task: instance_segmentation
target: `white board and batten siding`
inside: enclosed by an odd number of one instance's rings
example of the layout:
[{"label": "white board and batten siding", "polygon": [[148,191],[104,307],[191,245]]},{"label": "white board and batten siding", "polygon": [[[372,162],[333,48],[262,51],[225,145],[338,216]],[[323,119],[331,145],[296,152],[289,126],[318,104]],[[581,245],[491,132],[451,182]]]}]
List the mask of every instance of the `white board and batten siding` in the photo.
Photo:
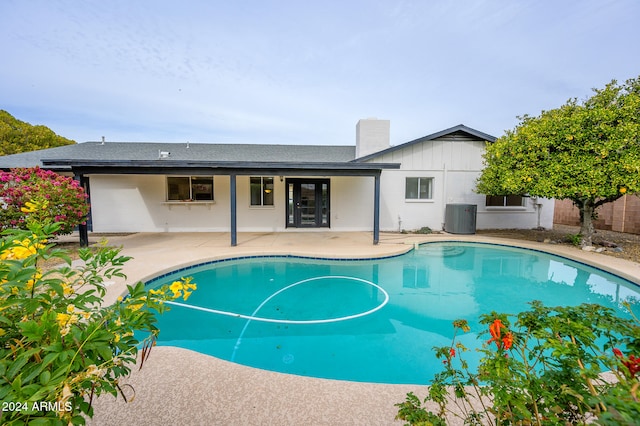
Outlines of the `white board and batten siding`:
[{"label": "white board and batten siding", "polygon": [[[486,196],[474,192],[477,179],[483,167],[482,158],[485,148],[485,141],[457,134],[436,139],[419,142],[395,149],[369,159],[372,162],[401,163],[400,170],[384,170],[381,179],[381,229],[385,231],[414,230],[426,227],[436,230],[443,230],[446,204],[477,204],[477,229],[520,228],[533,228],[537,226],[552,227],[553,215],[553,200],[537,200],[526,198],[522,207],[514,208],[486,207]],[[425,177],[432,178],[432,198],[428,200],[405,200],[405,183],[407,177]]]}]

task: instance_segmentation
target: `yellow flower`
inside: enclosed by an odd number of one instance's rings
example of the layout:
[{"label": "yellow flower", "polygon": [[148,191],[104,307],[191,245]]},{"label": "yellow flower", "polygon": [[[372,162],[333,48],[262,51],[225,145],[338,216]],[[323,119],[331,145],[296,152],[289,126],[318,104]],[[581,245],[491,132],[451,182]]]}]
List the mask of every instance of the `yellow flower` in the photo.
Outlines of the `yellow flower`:
[{"label": "yellow flower", "polygon": [[114,336],[114,341],[115,343],[119,342],[121,338],[119,334],[115,333]]},{"label": "yellow flower", "polygon": [[71,315],[63,313],[57,313],[56,317],[56,321],[58,322],[59,327],[69,326],[69,325],[77,323],[78,319],[79,319],[78,315],[74,314]]},{"label": "yellow flower", "polygon": [[176,293],[183,289],[183,283],[180,281],[174,281],[169,287],[172,292]]},{"label": "yellow flower", "polygon": [[69,304],[66,309],[68,313],[72,314],[75,310],[75,306],[73,304]]},{"label": "yellow flower", "polygon": [[63,313],[57,313],[56,317],[56,321],[58,322],[59,327],[62,327],[67,324],[71,316],[71,315]]},{"label": "yellow flower", "polygon": [[192,283],[191,284],[192,277],[182,278],[183,282],[184,288],[192,290],[196,290],[197,289],[196,284]]},{"label": "yellow flower", "polygon": [[23,207],[21,208],[21,212],[26,213],[32,213],[38,210],[39,207],[38,204],[30,201],[27,201]]},{"label": "yellow flower", "polygon": [[187,300],[191,294],[193,292],[185,290],[184,292],[184,296],[183,297],[184,301],[188,301]]},{"label": "yellow flower", "polygon": [[164,291],[161,289],[152,289],[148,292],[152,295],[160,295],[164,294]]},{"label": "yellow flower", "polygon": [[33,289],[33,287],[37,281],[38,281],[42,278],[42,274],[39,270],[34,276],[35,277],[27,281],[26,285],[26,289],[29,291]]},{"label": "yellow flower", "polygon": [[6,332],[4,329],[0,328],[0,336],[2,336],[7,333]]},{"label": "yellow flower", "polygon": [[44,247],[44,245],[39,243],[34,243],[29,239],[25,239],[21,241],[17,240],[12,241],[16,245],[9,248],[0,254],[0,260],[19,260],[24,259],[32,255],[36,254],[37,250]]},{"label": "yellow flower", "polygon": [[627,192],[627,188],[625,187],[621,187],[619,190],[619,191],[621,194],[625,194]]},{"label": "yellow flower", "polygon": [[74,293],[74,289],[68,284],[67,283],[63,283],[62,285],[64,297],[70,295]]},{"label": "yellow flower", "polygon": [[122,322],[120,317],[119,317],[115,320],[115,324],[118,326],[122,326],[123,322]]},{"label": "yellow flower", "polygon": [[144,305],[143,303],[139,303],[139,304],[130,305],[130,307],[132,311],[136,311],[140,309]]}]

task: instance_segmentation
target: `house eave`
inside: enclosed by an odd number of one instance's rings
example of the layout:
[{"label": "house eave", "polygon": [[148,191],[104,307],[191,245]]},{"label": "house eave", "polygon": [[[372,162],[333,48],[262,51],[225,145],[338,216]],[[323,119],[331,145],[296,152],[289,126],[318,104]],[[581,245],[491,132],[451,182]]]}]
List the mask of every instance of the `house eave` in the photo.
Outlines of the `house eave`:
[{"label": "house eave", "polygon": [[182,174],[235,175],[250,175],[259,174],[282,175],[294,175],[372,176],[379,175],[383,169],[400,169],[400,163],[362,163],[340,162],[263,162],[168,160],[164,159],[154,160],[75,160],[43,159],[42,163],[44,168],[63,168],[78,174],[169,174],[178,175]]}]

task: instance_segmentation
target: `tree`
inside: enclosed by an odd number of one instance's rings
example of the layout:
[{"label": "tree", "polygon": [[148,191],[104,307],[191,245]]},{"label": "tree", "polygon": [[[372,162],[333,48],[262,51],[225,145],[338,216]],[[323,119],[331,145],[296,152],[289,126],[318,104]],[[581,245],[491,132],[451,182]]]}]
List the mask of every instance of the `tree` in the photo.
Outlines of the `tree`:
[{"label": "tree", "polygon": [[[59,175],[54,172],[35,167],[13,169],[9,172],[0,172],[0,198],[4,202],[0,212],[0,229],[17,228],[25,229],[30,218],[42,220],[47,219],[61,224],[57,233],[64,234],[70,234],[76,226],[84,222],[89,211],[89,207],[86,201],[87,195],[78,182],[69,177]],[[37,211],[32,211],[33,200],[42,203],[43,207]]]},{"label": "tree", "polygon": [[592,220],[599,206],[640,190],[640,77],[620,85],[614,80],[603,89],[594,89],[594,94],[582,102],[572,99],[559,108],[543,112],[537,117],[528,116],[518,117],[521,122],[512,130],[508,131],[494,143],[488,146],[484,157],[485,167],[477,182],[477,192],[489,195],[522,195],[572,200],[580,211],[582,246],[590,245],[594,229]]},{"label": "tree", "polygon": [[67,145],[76,143],[74,141],[55,134],[52,130],[45,126],[41,125],[33,125],[15,118],[6,111],[0,109],[0,155],[7,155]]}]

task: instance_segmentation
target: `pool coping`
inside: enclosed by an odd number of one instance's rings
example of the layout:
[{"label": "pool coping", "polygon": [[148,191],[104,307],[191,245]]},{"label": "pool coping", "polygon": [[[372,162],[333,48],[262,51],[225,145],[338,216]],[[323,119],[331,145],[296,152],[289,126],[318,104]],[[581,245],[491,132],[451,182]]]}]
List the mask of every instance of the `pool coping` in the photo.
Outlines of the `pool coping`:
[{"label": "pool coping", "polygon": [[[417,249],[420,245],[440,243],[465,243],[530,250],[539,253],[552,255],[617,276],[640,288],[640,277],[634,276],[609,266],[608,264],[579,258],[559,251],[530,247],[522,244],[505,241],[500,242],[480,241],[474,241],[466,239],[445,239],[441,240],[417,243],[403,251],[395,254],[367,257],[331,257],[291,254],[273,253],[255,254],[227,257],[223,256],[207,260],[201,260],[196,262],[179,265],[174,269],[169,269],[158,274],[153,274],[140,280],[146,285],[169,276],[191,269],[235,260],[281,258],[345,262],[350,261],[371,261],[388,259],[401,256],[413,250]],[[126,292],[120,295],[127,295]]]}]

